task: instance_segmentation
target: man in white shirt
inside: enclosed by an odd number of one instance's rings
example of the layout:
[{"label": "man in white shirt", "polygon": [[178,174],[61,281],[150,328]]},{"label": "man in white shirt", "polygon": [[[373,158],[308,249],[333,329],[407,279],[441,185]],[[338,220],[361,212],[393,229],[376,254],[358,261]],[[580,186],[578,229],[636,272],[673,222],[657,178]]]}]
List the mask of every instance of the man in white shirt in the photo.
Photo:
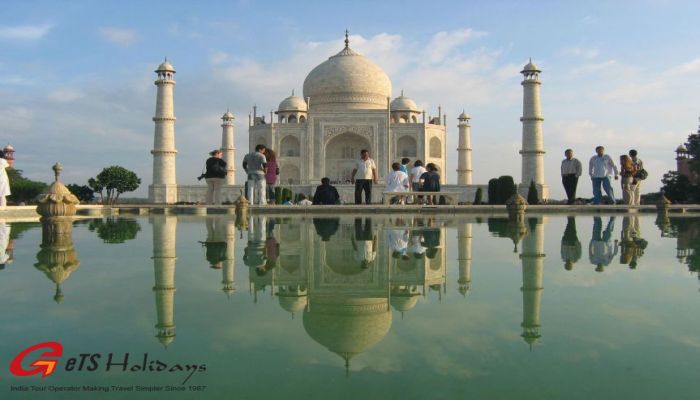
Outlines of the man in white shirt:
[{"label": "man in white shirt", "polygon": [[[392,172],[388,174],[385,178],[386,190],[388,192],[407,192],[409,188],[409,180],[407,174],[401,170],[401,166],[398,162],[392,163]],[[399,203],[404,205],[404,196],[399,196]]]},{"label": "man in white shirt", "polygon": [[565,152],[565,158],[561,164],[561,170],[562,182],[567,195],[567,204],[573,204],[576,197],[576,191],[578,180],[582,172],[582,166],[579,160],[573,157],[573,150],[567,149]]},{"label": "man in white shirt", "polygon": [[352,170],[351,182],[355,184],[355,204],[361,204],[362,191],[364,190],[365,194],[365,203],[370,205],[371,201],[372,182],[377,183],[378,179],[377,172],[377,168],[375,163],[369,156],[369,151],[364,148],[361,152],[361,159],[356,162],[356,167]]},{"label": "man in white shirt", "polygon": [[593,186],[593,193],[594,197],[591,204],[598,205],[602,203],[602,197],[601,186],[612,202],[613,206],[616,202],[613,189],[610,182],[609,176],[614,173],[614,179],[617,180],[619,175],[617,167],[609,156],[603,153],[605,150],[603,146],[599,146],[595,148],[597,154],[590,159],[589,164],[589,174],[591,178]]}]

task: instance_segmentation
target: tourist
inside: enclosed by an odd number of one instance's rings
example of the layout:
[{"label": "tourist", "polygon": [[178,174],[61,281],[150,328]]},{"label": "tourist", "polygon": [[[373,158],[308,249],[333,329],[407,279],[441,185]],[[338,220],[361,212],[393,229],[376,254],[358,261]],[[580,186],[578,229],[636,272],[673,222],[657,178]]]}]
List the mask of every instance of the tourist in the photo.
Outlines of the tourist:
[{"label": "tourist", "polygon": [[267,161],[263,153],[265,152],[266,146],[259,144],[255,146],[255,151],[247,154],[244,158],[242,164],[243,168],[247,174],[247,197],[251,204],[266,205],[266,181],[265,177],[267,170]]},{"label": "tourist", "polygon": [[272,149],[266,148],[264,154],[267,161],[267,171],[265,175],[267,190],[267,200],[273,204],[274,204],[276,199],[275,192],[275,187],[277,184],[280,171],[276,159],[276,154]]},{"label": "tourist", "polygon": [[12,249],[13,247],[10,232],[11,232],[11,228],[10,224],[6,224],[4,221],[0,221],[0,270],[4,269],[6,265],[12,263]]},{"label": "tourist", "polygon": [[244,251],[243,260],[245,265],[256,270],[263,270],[267,262],[266,245],[266,241],[267,235],[266,230],[267,224],[266,217],[251,215],[248,225],[248,240]]},{"label": "tourist", "polygon": [[576,197],[576,191],[578,180],[582,173],[582,167],[581,163],[578,159],[573,157],[573,150],[568,148],[565,152],[565,158],[561,164],[561,171],[562,181],[567,197],[567,204],[574,204]]},{"label": "tourist", "polygon": [[[437,166],[433,163],[428,163],[426,166],[427,171],[420,176],[421,192],[440,192],[440,177]],[[434,195],[427,195],[426,198],[426,202],[429,206],[437,203],[437,197]]]},{"label": "tourist", "polygon": [[308,199],[305,194],[300,194],[299,197],[299,201],[298,199],[297,205],[304,206],[309,206],[313,204],[313,202]]},{"label": "tourist", "polygon": [[564,263],[565,270],[569,271],[573,269],[573,265],[581,258],[582,252],[581,244],[577,236],[575,217],[569,216],[567,218],[567,222],[564,233],[561,240],[560,252],[562,260]]},{"label": "tourist", "polygon": [[221,150],[215,149],[209,153],[210,157],[206,161],[206,169],[204,175],[207,184],[206,203],[207,204],[221,205],[221,189],[227,174],[227,163],[222,159],[223,153]]},{"label": "tourist", "polygon": [[7,196],[11,195],[9,178],[7,174],[6,169],[11,166],[11,161],[8,161],[5,157],[5,153],[0,149],[0,208],[6,207],[7,203]]},{"label": "tourist", "polygon": [[408,166],[409,162],[410,164],[410,159],[405,157],[401,160],[400,170],[403,172],[408,176],[409,175]]},{"label": "tourist", "polygon": [[355,184],[355,204],[361,204],[362,191],[364,190],[366,204],[371,204],[371,198],[372,182],[377,183],[378,179],[376,163],[370,158],[368,150],[364,149],[361,152],[361,159],[356,162],[356,167],[353,169],[350,182]]},{"label": "tourist", "polygon": [[605,150],[603,146],[598,146],[596,149],[596,154],[589,160],[589,174],[592,181],[594,197],[591,204],[600,205],[602,201],[601,185],[610,199],[613,205],[616,203],[613,189],[610,182],[610,175],[614,174],[615,181],[618,179],[618,171],[616,165],[609,156],[604,153]]},{"label": "tourist", "polygon": [[385,237],[390,249],[392,252],[392,258],[401,258],[405,260],[410,259],[407,253],[408,249],[408,243],[409,237],[407,229],[398,227],[393,227],[393,228],[385,230]]},{"label": "tourist", "polygon": [[372,223],[371,219],[367,218],[364,221],[364,225],[361,218],[356,218],[354,223],[355,231],[355,235],[351,239],[354,252],[354,259],[360,263],[360,269],[367,269],[372,263],[375,260],[377,251],[377,238],[372,228]]},{"label": "tourist", "polygon": [[[411,189],[413,192],[417,192],[421,190],[420,183],[420,178],[426,171],[421,160],[416,160],[410,174]],[[418,196],[410,199],[414,204],[422,200],[422,196]]]},{"label": "tourist", "polygon": [[620,263],[623,264],[628,265],[630,269],[636,269],[638,263],[638,259],[642,257],[648,244],[646,240],[640,237],[639,217],[635,215],[625,216],[623,220],[623,224],[621,232],[621,238],[619,243],[620,251]]},{"label": "tourist", "polygon": [[596,266],[595,272],[604,272],[604,267],[609,265],[617,254],[617,239],[614,245],[611,242],[612,232],[614,228],[615,217],[610,217],[606,227],[604,231],[602,231],[602,218],[595,215],[591,240],[589,244],[589,259],[592,264]]},{"label": "tourist", "polygon": [[623,195],[623,202],[627,205],[632,205],[634,201],[634,193],[636,185],[636,170],[635,165],[631,158],[627,155],[620,155],[620,166],[621,184]]},{"label": "tourist", "polygon": [[[397,162],[392,163],[392,172],[388,174],[385,178],[386,192],[407,192],[409,189],[409,180],[407,174],[401,170],[401,165]],[[398,196],[398,204],[404,204],[404,196]]]},{"label": "tourist", "polygon": [[312,203],[315,205],[332,205],[339,204],[340,200],[339,194],[337,190],[334,186],[330,185],[330,180],[327,176],[321,179],[321,185],[317,186],[313,199]]},{"label": "tourist", "polygon": [[635,176],[636,180],[636,184],[634,188],[633,197],[632,195],[633,200],[632,205],[640,205],[641,195],[641,181],[647,178],[647,174],[644,168],[643,163],[641,159],[637,157],[638,153],[636,149],[631,149],[628,153],[635,165],[636,174]]}]

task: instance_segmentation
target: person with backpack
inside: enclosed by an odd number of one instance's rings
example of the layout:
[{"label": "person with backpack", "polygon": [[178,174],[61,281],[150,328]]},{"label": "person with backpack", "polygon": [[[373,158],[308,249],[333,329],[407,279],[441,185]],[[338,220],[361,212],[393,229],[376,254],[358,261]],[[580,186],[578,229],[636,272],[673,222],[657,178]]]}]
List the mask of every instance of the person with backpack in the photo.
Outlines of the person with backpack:
[{"label": "person with backpack", "polygon": [[643,163],[641,159],[637,157],[638,153],[636,149],[631,149],[628,153],[633,162],[635,166],[636,173],[635,178],[637,182],[632,195],[632,205],[640,205],[641,195],[641,182],[647,178],[648,174],[644,167]]}]

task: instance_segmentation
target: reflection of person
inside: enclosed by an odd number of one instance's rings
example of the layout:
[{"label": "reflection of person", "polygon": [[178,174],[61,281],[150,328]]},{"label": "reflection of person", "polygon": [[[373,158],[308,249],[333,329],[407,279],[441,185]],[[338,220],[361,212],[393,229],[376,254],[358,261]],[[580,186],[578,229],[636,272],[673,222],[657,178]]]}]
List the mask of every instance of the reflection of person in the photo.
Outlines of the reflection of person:
[{"label": "reflection of person", "polygon": [[560,250],[562,261],[565,263],[565,270],[572,270],[574,264],[581,258],[582,252],[581,244],[577,236],[575,217],[569,216],[571,217],[567,217],[567,224],[561,240],[561,246]]},{"label": "reflection of person", "polygon": [[647,241],[640,237],[639,217],[635,215],[624,217],[621,235],[621,239],[619,243],[620,249],[620,263],[623,264],[628,265],[630,269],[635,269],[638,263],[638,259],[642,256],[647,245]]},{"label": "reflection of person", "polygon": [[434,221],[428,219],[428,227],[422,230],[422,244],[426,249],[425,254],[427,258],[432,259],[435,257],[438,251],[438,247],[440,246],[440,238],[441,234],[439,228],[434,226]]},{"label": "reflection of person", "polygon": [[11,227],[3,221],[4,222],[0,222],[0,270],[4,269],[6,264],[10,264],[12,261],[12,242],[10,239],[10,233]]},{"label": "reflection of person", "polygon": [[204,175],[207,185],[206,203],[210,204],[221,205],[221,189],[227,174],[227,163],[222,159],[223,153],[221,150],[213,150],[206,162],[206,170]]},{"label": "reflection of person", "polygon": [[385,231],[386,240],[392,253],[392,257],[397,258],[402,257],[400,258],[408,259],[409,258],[407,254],[408,248],[408,232],[406,229],[392,228]]},{"label": "reflection of person", "polygon": [[602,218],[597,215],[594,219],[592,237],[589,246],[589,258],[591,263],[596,266],[596,272],[603,272],[605,266],[610,264],[617,253],[617,242],[613,245],[611,241],[612,232],[614,228],[615,217],[610,217],[606,227],[604,231],[602,231]]},{"label": "reflection of person", "polygon": [[409,251],[413,254],[415,258],[422,258],[425,256],[426,248],[422,245],[423,239],[422,234],[418,231],[413,231],[410,238],[410,246]]},{"label": "reflection of person", "polygon": [[11,162],[5,159],[5,153],[0,150],[0,207],[6,207],[7,203],[7,196],[11,195],[9,178],[7,174],[6,169],[11,166]]},{"label": "reflection of person", "polygon": [[205,248],[205,256],[211,268],[220,269],[223,267],[223,263],[226,259],[227,246],[226,237],[226,224],[224,220],[220,218],[213,218],[211,217],[206,219],[207,238],[202,244]]},{"label": "reflection of person", "polygon": [[336,233],[339,227],[340,223],[340,218],[313,218],[313,222],[316,232],[321,238],[322,241],[329,241],[332,236]]},{"label": "reflection of person", "polygon": [[364,221],[364,225],[361,218],[355,218],[355,234],[352,238],[352,243],[354,251],[355,260],[361,263],[360,264],[361,268],[365,269],[369,267],[376,257],[377,247],[377,239],[372,228],[372,224],[371,219],[367,218]]},{"label": "reflection of person", "polygon": [[248,240],[244,252],[243,260],[245,265],[252,268],[261,269],[265,272],[265,267],[267,259],[266,252],[266,228],[267,222],[265,217],[257,216],[251,216],[248,226]]},{"label": "reflection of person", "polygon": [[255,204],[262,205],[266,204],[266,182],[265,175],[267,171],[267,161],[263,153],[265,152],[266,148],[263,144],[259,144],[255,146],[255,151],[247,154],[242,161],[242,165],[247,174],[247,197],[251,204]]},{"label": "reflection of person", "polygon": [[336,188],[330,184],[330,179],[326,177],[321,179],[321,185],[317,186],[316,191],[313,197],[313,201],[312,201],[314,205],[331,205],[338,204],[340,200],[339,194]]},{"label": "reflection of person", "polygon": [[264,275],[268,271],[275,267],[277,263],[279,252],[280,245],[274,236],[274,229],[275,221],[271,218],[267,226],[266,233],[265,247],[266,261],[264,266],[256,268],[256,272],[260,276]]}]

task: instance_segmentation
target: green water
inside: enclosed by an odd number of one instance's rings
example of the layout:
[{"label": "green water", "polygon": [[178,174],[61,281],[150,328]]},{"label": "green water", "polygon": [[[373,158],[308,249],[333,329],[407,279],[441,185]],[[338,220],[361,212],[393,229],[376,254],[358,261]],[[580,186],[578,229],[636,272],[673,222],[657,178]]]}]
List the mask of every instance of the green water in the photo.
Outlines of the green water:
[{"label": "green water", "polygon": [[[700,346],[698,259],[693,250],[700,247],[700,219],[676,217],[658,221],[655,215],[635,217],[590,216],[533,218],[519,224],[488,217],[455,217],[293,218],[252,217],[244,223],[227,216],[162,216],[76,221],[68,234],[50,234],[51,227],[33,223],[0,224],[0,246],[11,245],[0,278],[0,360],[1,398],[54,399],[138,398],[305,399],[516,399],[697,399],[700,395],[697,380]],[[16,377],[8,371],[11,361],[26,347],[48,341],[61,342],[63,352],[52,375]],[[40,357],[41,350],[30,353],[21,364],[25,370]],[[175,371],[149,371],[158,361]],[[134,391],[141,386],[160,386],[157,392]],[[116,392],[114,386],[133,388],[132,392]],[[88,357],[97,354],[93,372]],[[80,353],[88,358],[79,371]],[[87,391],[103,385],[109,392]],[[54,392],[78,386],[78,392]],[[127,372],[120,366],[127,352]],[[106,371],[110,352],[114,365]],[[180,371],[194,365],[196,372]],[[146,353],[146,371],[140,370]]]}]

